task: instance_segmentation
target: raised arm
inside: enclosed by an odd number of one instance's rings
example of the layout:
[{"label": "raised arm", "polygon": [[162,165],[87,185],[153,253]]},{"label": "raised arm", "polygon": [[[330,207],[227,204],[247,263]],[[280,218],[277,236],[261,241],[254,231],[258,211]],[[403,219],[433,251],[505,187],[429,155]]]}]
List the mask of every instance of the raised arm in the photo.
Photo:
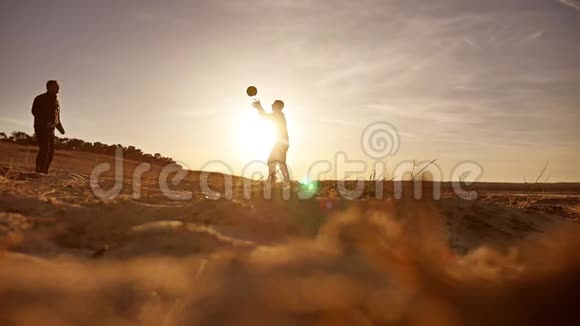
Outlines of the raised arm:
[{"label": "raised arm", "polygon": [[258,100],[254,100],[253,107],[257,109],[261,117],[266,118],[270,117],[269,116],[269,114],[265,112],[265,111],[261,105],[260,101]]}]

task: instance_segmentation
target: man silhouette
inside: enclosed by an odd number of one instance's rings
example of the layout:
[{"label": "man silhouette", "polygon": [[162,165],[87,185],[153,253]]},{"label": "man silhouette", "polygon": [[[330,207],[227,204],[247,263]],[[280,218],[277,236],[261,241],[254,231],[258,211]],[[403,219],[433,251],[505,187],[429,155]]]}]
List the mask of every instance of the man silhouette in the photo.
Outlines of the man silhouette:
[{"label": "man silhouette", "polygon": [[276,100],[272,105],[272,113],[266,113],[263,108],[259,100],[254,100],[253,106],[257,109],[262,117],[269,119],[273,122],[276,128],[277,132],[276,142],[273,147],[270,155],[268,159],[269,176],[268,180],[276,181],[276,165],[279,165],[285,182],[289,182],[290,180],[289,172],[286,163],[286,158],[289,145],[289,140],[285,115],[282,111],[284,107],[284,102],[280,100]]},{"label": "man silhouette", "polygon": [[32,108],[32,113],[34,117],[34,124],[35,134],[38,141],[39,151],[36,160],[36,173],[48,174],[48,170],[54,155],[54,128],[58,129],[60,133],[64,135],[65,131],[60,120],[60,108],[57,96],[60,86],[56,80],[49,80],[46,84],[47,92],[37,96],[34,100]]}]

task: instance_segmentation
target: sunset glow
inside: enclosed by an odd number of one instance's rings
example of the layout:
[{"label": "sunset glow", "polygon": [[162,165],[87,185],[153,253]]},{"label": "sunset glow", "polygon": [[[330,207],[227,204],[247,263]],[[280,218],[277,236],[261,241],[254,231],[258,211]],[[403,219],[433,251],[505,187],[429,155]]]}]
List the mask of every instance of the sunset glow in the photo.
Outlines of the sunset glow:
[{"label": "sunset glow", "polygon": [[58,4],[17,2],[0,6],[3,16],[0,37],[4,48],[0,69],[7,78],[0,92],[0,129],[8,133],[18,130],[33,133],[29,99],[43,91],[45,80],[53,78],[61,82],[62,121],[67,125],[67,136],[92,142],[131,145],[151,153],[161,153],[185,163],[195,171],[214,158],[227,162],[238,175],[248,160],[267,160],[269,127],[259,119],[245,90],[254,84],[267,112],[275,99],[284,100],[291,144],[287,156],[294,174],[303,177],[315,160],[331,160],[338,151],[348,153],[348,159],[375,163],[361,149],[361,132],[370,124],[381,120],[394,125],[400,133],[400,150],[389,158],[390,169],[403,160],[437,160],[448,180],[451,169],[464,160],[476,161],[486,169],[481,180],[521,182],[535,178],[548,159],[552,182],[580,180],[579,124],[580,76],[578,72],[580,16],[578,1],[541,1],[521,0],[499,1],[340,1],[115,1],[83,2],[64,0]]},{"label": "sunset glow", "polygon": [[274,143],[276,135],[276,130],[273,124],[269,121],[261,118],[255,110],[248,108],[235,114],[235,123],[236,127],[233,131],[232,136],[238,150],[235,154],[243,160],[248,161],[259,160],[264,161],[267,157]]}]

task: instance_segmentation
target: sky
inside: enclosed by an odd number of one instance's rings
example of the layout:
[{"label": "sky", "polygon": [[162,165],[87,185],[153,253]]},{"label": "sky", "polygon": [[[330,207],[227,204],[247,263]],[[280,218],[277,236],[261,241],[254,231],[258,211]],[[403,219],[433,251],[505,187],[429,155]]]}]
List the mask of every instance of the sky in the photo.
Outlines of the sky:
[{"label": "sky", "polygon": [[396,128],[397,150],[377,160],[386,163],[390,177],[398,165],[411,160],[430,161],[436,158],[444,180],[448,180],[455,166],[465,161],[476,162],[483,170],[480,181],[534,181],[548,160],[547,181],[580,181],[580,0],[537,0],[341,1],[287,0],[141,1],[120,0],[110,1],[45,1],[0,1],[0,72],[0,131],[33,131],[30,109],[33,98],[44,91],[47,79],[57,79],[61,84],[62,121],[69,137],[112,144],[133,145],[147,152],[173,157],[188,168],[224,170],[219,164],[205,165],[211,161],[224,161],[235,175],[243,174],[247,163],[268,158],[265,129],[244,90],[254,84],[266,110],[275,98],[284,100],[290,138],[288,161],[294,179],[301,179],[317,160],[331,160],[338,179],[350,169],[333,158],[343,152],[347,160],[363,160],[371,166],[378,158],[366,154],[360,140],[366,127],[382,121]]}]

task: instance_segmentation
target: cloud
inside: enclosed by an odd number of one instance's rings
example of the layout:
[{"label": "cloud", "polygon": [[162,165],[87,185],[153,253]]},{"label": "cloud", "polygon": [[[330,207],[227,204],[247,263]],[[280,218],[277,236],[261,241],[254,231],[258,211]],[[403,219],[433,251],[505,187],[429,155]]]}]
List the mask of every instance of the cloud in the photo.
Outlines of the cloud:
[{"label": "cloud", "polygon": [[562,4],[570,7],[580,11],[580,1],[576,0],[560,0],[559,2]]},{"label": "cloud", "polygon": [[537,39],[542,37],[545,33],[544,31],[539,31],[528,35],[526,38],[528,40],[532,40]]}]

